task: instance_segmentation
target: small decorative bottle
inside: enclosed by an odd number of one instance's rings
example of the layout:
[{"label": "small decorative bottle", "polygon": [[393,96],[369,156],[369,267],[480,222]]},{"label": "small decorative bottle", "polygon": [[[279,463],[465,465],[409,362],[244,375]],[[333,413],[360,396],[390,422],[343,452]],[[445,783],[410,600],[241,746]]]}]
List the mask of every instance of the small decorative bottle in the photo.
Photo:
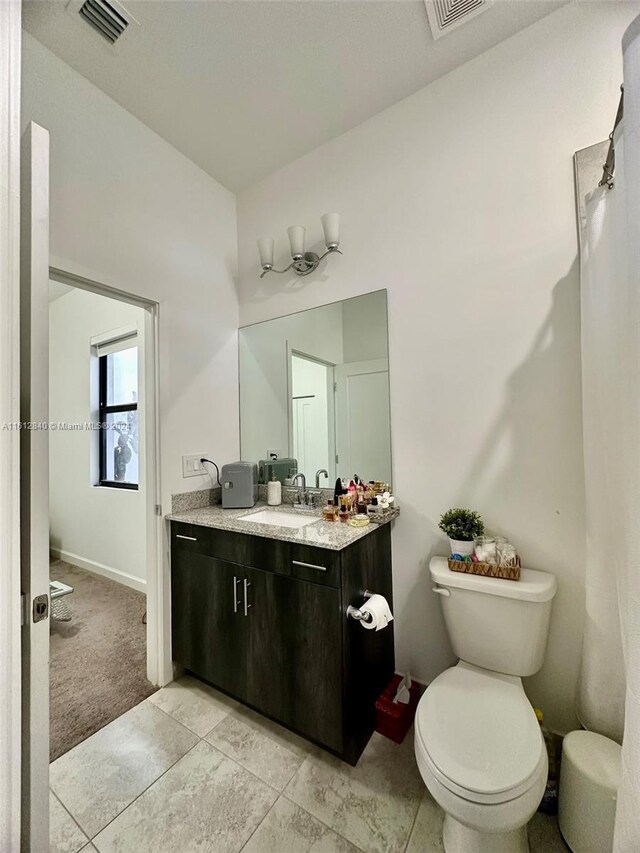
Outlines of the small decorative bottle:
[{"label": "small decorative bottle", "polygon": [[329,498],[327,505],[323,511],[323,516],[324,520],[331,522],[335,522],[337,518],[337,511],[333,500]]},{"label": "small decorative bottle", "polygon": [[340,509],[339,518],[340,522],[345,523],[349,521],[350,515],[348,500],[347,496],[344,496],[340,503]]},{"label": "small decorative bottle", "polygon": [[270,506],[277,506],[282,503],[281,490],[281,483],[273,472],[271,481],[267,485],[267,504]]}]

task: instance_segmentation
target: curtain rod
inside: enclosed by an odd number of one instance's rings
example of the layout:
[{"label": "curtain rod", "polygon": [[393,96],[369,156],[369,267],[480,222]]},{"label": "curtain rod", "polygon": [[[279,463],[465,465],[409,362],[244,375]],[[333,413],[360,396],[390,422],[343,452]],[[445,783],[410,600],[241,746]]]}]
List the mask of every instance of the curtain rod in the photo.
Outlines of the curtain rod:
[{"label": "curtain rod", "polygon": [[623,118],[624,108],[624,86],[621,84],[621,93],[617,110],[614,126],[612,131],[609,135],[610,142],[605,162],[603,165],[603,175],[598,185],[601,186],[607,185],[609,188],[613,188],[615,165],[615,158],[614,135],[617,128]]}]

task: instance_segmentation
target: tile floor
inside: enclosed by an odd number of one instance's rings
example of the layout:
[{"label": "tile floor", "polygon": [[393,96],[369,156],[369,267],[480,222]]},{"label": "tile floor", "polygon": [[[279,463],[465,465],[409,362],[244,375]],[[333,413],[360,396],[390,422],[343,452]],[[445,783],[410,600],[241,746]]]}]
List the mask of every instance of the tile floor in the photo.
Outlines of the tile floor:
[{"label": "tile floor", "polygon": [[[350,767],[275,724],[187,676],[156,693],[51,764],[51,853],[240,853],[442,853],[442,812],[426,791],[415,764],[411,736],[400,747],[375,733],[356,768]],[[531,853],[566,853],[554,820],[537,814],[530,827]]]}]

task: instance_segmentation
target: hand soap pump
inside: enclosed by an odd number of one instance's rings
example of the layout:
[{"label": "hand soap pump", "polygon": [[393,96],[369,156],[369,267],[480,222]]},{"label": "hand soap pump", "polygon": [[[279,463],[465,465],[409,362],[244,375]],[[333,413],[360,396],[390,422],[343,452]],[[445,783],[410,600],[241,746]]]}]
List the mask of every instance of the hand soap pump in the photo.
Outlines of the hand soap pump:
[{"label": "hand soap pump", "polygon": [[273,472],[271,480],[267,483],[267,504],[270,506],[276,506],[280,505],[282,501],[281,492],[281,483],[277,478],[275,472]]}]

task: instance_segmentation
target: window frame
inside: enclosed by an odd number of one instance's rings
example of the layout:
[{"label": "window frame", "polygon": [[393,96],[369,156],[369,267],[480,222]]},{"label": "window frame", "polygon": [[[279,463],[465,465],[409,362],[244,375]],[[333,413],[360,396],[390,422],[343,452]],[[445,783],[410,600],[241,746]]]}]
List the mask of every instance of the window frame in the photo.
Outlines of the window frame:
[{"label": "window frame", "polygon": [[[107,360],[112,353],[107,353],[98,357],[99,368],[98,372],[99,378],[98,386],[99,392],[98,417],[100,425],[99,436],[99,461],[98,486],[103,487],[139,491],[140,483],[133,483],[111,480],[106,478],[107,464],[106,456],[107,450],[107,431],[104,427],[108,414],[116,414],[133,411],[138,412],[138,402],[119,404],[107,404]],[[137,340],[132,346],[138,348]]]}]

